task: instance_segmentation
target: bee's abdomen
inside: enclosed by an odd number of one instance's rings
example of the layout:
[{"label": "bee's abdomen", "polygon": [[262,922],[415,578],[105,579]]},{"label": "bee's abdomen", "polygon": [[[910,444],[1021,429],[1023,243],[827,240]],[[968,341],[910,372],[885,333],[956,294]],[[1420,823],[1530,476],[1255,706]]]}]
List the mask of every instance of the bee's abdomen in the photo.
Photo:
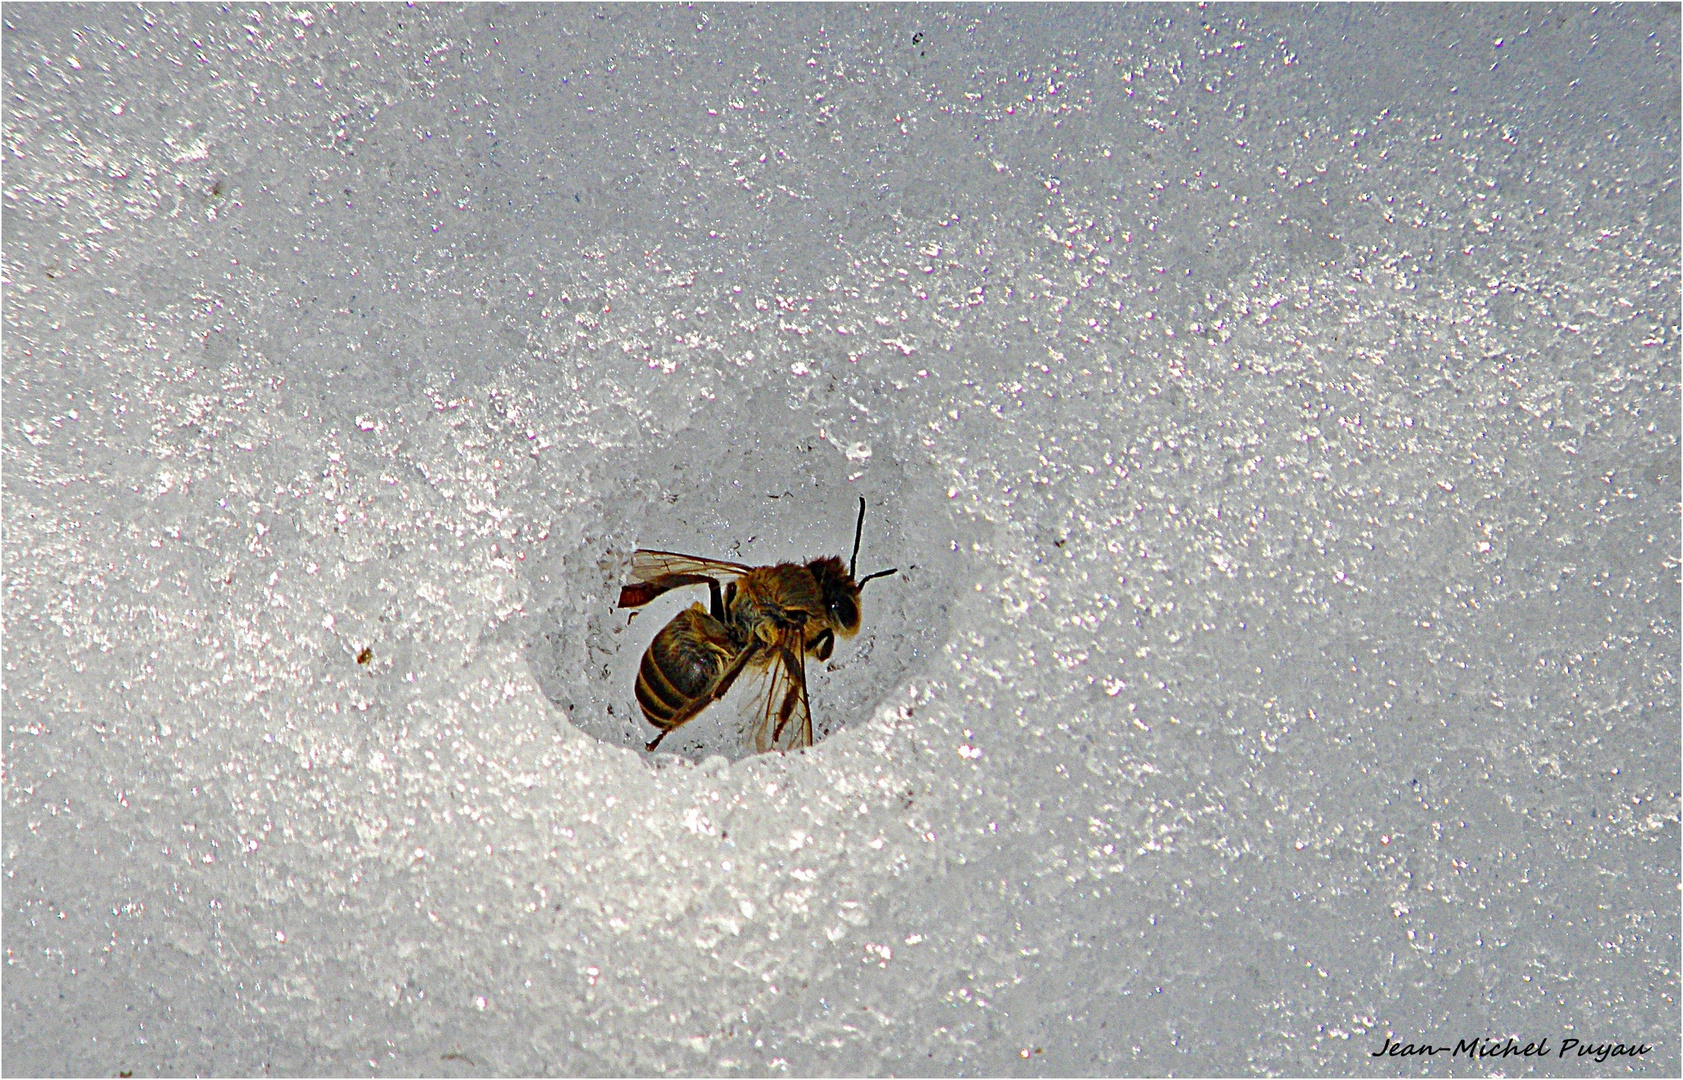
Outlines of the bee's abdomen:
[{"label": "bee's abdomen", "polygon": [[635,695],[642,711],[651,724],[664,730],[683,707],[709,691],[728,663],[733,651],[722,627],[699,607],[680,612],[655,638],[643,655],[635,687]]}]

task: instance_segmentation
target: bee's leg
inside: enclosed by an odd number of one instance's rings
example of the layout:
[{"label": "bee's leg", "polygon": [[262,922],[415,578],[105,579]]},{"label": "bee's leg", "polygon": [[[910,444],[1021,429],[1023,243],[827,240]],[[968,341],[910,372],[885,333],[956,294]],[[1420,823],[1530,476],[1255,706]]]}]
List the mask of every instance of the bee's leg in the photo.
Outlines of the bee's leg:
[{"label": "bee's leg", "polygon": [[[734,605],[734,601],[738,590],[737,582],[733,581],[727,584],[725,592],[724,605],[724,610],[727,611]],[[717,616],[721,622],[725,621],[723,614]]]},{"label": "bee's leg", "polygon": [[834,631],[826,627],[812,642],[814,657],[821,662],[828,661],[832,654],[835,638]]},{"label": "bee's leg", "polygon": [[704,699],[703,704],[711,703],[724,697],[753,656],[760,647],[756,644],[751,644],[740,653],[731,666],[720,679],[716,686]]},{"label": "bee's leg", "polygon": [[[725,622],[725,613],[726,607],[721,595],[720,583],[715,579],[709,578],[705,581],[709,587],[711,612],[712,617],[721,623]],[[734,596],[734,583],[731,583],[731,589]]]},{"label": "bee's leg", "polygon": [[812,746],[810,709],[803,660],[786,647],[780,651],[789,685],[778,711],[778,719],[771,738],[774,745],[781,739],[785,728],[794,716],[798,703],[802,731],[800,737],[801,745]]}]

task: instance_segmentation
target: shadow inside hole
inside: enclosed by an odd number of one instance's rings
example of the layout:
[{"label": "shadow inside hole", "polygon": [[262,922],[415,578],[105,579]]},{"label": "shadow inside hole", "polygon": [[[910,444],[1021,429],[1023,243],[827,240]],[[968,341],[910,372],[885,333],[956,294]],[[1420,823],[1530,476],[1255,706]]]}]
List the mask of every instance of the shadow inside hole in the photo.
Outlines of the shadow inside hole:
[{"label": "shadow inside hole", "polygon": [[[658,733],[636,704],[633,687],[642,654],[665,623],[691,603],[708,604],[705,585],[675,590],[636,610],[615,607],[636,547],[655,548],[755,566],[807,561],[826,554],[848,559],[860,496],[868,501],[857,575],[897,566],[899,574],[869,583],[862,596],[862,624],[856,637],[838,639],[828,663],[808,657],[807,674],[815,743],[868,717],[933,654],[946,635],[951,599],[964,574],[969,543],[959,543],[946,500],[919,480],[933,475],[927,466],[910,468],[890,452],[852,461],[809,431],[767,432],[763,425],[753,430],[688,430],[663,447],[613,465],[592,481],[597,495],[581,508],[579,532],[573,538],[552,537],[525,571],[548,582],[533,595],[550,597],[525,648],[529,664],[545,694],[568,721],[597,740],[639,751]],[[717,754],[734,761],[753,754],[752,726],[766,681],[750,668],[727,697],[665,737],[654,757],[675,755],[697,762]]]}]

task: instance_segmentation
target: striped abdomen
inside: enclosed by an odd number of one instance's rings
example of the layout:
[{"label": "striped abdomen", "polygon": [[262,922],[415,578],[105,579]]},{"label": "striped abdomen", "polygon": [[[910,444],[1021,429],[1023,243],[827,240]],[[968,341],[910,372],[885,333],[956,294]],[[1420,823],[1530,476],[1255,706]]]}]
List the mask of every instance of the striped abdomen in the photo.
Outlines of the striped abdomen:
[{"label": "striped abdomen", "polygon": [[643,713],[652,725],[664,731],[674,726],[674,719],[684,707],[707,693],[740,650],[726,629],[698,604],[679,613],[663,628],[643,654],[635,687],[635,696]]}]

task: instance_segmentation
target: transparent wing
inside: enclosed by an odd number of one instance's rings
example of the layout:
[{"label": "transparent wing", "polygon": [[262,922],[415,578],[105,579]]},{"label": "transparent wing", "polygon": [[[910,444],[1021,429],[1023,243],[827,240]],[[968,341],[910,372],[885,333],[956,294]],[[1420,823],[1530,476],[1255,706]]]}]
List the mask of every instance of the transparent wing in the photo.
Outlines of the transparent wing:
[{"label": "transparent wing", "polygon": [[672,589],[690,585],[704,584],[710,580],[739,577],[752,569],[744,565],[657,550],[639,549],[633,555],[632,584],[622,587],[618,606],[622,608],[639,607]]},{"label": "transparent wing", "polygon": [[632,580],[641,583],[654,583],[663,578],[674,576],[700,576],[718,578],[737,578],[752,569],[745,565],[659,550],[639,549],[633,555]]},{"label": "transparent wing", "polygon": [[813,735],[804,665],[804,651],[799,634],[786,637],[779,645],[760,687],[761,698],[759,717],[754,730],[755,749],[759,752],[792,750],[813,746]]}]

